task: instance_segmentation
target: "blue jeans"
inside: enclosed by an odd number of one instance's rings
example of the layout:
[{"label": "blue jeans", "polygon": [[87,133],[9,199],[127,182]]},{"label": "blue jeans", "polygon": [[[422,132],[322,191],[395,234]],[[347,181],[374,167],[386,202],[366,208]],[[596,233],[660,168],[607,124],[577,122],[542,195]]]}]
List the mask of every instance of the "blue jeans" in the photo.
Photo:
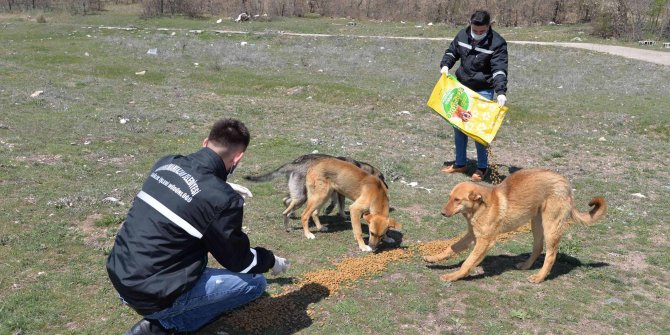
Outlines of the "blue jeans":
[{"label": "blue jeans", "polygon": [[250,274],[236,273],[225,269],[211,268],[206,268],[204,272],[194,287],[177,298],[172,306],[158,312],[143,317],[147,319],[159,321],[163,327],[180,332],[193,332],[213,321],[225,312],[246,304],[254,300],[264,293],[267,285],[265,277],[259,274]]},{"label": "blue jeans", "polygon": [[[467,163],[466,150],[467,148],[468,136],[466,135],[456,128],[454,128],[454,133],[456,152],[455,162],[454,165],[461,166],[465,166]],[[488,160],[487,151],[485,146],[475,141],[477,156],[477,168],[484,170],[488,167]],[[489,89],[476,92],[478,93],[487,99],[492,100],[494,93],[494,89]]]}]

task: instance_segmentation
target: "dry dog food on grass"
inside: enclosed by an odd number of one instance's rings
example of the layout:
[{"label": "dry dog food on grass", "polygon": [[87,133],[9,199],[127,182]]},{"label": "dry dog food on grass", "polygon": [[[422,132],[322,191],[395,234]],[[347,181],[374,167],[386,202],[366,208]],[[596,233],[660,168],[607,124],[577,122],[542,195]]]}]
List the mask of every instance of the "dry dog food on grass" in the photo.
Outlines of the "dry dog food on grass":
[{"label": "dry dog food on grass", "polygon": [[[303,274],[297,284],[286,288],[284,292],[273,296],[262,297],[251,303],[224,316],[220,321],[215,323],[212,328],[234,329],[245,334],[262,334],[270,332],[281,333],[288,333],[303,329],[313,323],[312,317],[314,313],[312,304],[335,294],[341,288],[351,284],[355,280],[372,276],[383,272],[390,263],[411,257],[414,250],[418,250],[422,257],[439,253],[459,240],[466,233],[464,232],[450,240],[440,240],[423,243],[409,249],[393,249],[357,257],[349,257],[334,265],[335,269],[323,269]],[[504,242],[521,233],[529,231],[530,227],[526,225],[515,231],[499,235],[498,241]]]},{"label": "dry dog food on grass", "polygon": [[313,312],[311,304],[315,303],[336,293],[341,287],[349,284],[355,280],[371,276],[383,272],[389,263],[411,257],[412,251],[400,249],[393,249],[374,254],[368,254],[364,256],[347,258],[335,265],[335,269],[326,269],[310,272],[303,275],[298,284],[277,295],[269,297],[262,297],[248,305],[232,312],[224,316],[221,321],[216,323],[212,328],[236,329],[246,334],[262,334],[271,331],[279,333],[286,333],[301,329],[311,324]]}]

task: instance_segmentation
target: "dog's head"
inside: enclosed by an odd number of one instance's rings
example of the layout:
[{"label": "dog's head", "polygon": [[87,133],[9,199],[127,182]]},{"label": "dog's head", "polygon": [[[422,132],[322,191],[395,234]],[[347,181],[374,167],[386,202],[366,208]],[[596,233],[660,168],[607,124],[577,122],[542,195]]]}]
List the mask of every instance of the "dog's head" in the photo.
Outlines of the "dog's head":
[{"label": "dog's head", "polygon": [[442,207],[442,215],[449,217],[459,213],[468,214],[474,213],[484,202],[484,193],[478,186],[473,183],[467,182],[457,184],[451,191],[448,202]]},{"label": "dog's head", "polygon": [[378,245],[385,235],[389,228],[401,229],[403,227],[399,223],[392,218],[376,214],[365,213],[362,217],[368,222],[369,228],[369,235],[370,235],[368,244],[372,249],[376,249]]}]

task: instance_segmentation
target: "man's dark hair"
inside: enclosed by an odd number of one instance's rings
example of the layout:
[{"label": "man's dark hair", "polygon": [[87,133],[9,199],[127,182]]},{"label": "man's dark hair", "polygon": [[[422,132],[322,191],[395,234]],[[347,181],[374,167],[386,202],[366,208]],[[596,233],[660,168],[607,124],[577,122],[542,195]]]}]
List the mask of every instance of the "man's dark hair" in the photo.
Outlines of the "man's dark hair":
[{"label": "man's dark hair", "polygon": [[481,10],[476,10],[472,15],[470,21],[471,24],[479,26],[485,25],[489,25],[491,21],[490,16],[490,15],[487,11]]},{"label": "man's dark hair", "polygon": [[244,124],[240,121],[235,119],[220,119],[212,127],[208,137],[209,141],[213,142],[218,145],[228,148],[241,147],[246,150],[246,149],[250,142],[250,135],[248,130]]}]

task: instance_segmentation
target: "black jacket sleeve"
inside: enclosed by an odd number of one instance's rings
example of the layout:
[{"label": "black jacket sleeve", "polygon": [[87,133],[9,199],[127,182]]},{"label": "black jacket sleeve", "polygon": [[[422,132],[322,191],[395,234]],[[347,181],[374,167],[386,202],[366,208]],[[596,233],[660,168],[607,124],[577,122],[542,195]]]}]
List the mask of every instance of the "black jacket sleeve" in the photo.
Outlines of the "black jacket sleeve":
[{"label": "black jacket sleeve", "polygon": [[248,237],[242,230],[243,209],[239,208],[232,208],[222,211],[217,221],[212,223],[204,234],[202,240],[210,252],[219,263],[227,269],[234,272],[249,273],[263,273],[268,271],[274,264],[274,256],[272,252],[260,247],[250,248],[250,243]]},{"label": "black jacket sleeve", "polygon": [[460,55],[458,50],[457,39],[458,38],[454,38],[445,52],[440,63],[440,68],[446,66],[450,69],[452,69],[455,63],[460,59]]},{"label": "black jacket sleeve", "polygon": [[508,56],[507,45],[505,41],[497,49],[496,47],[491,59],[492,82],[494,90],[497,94],[506,94],[508,78],[507,79],[508,67]]}]

